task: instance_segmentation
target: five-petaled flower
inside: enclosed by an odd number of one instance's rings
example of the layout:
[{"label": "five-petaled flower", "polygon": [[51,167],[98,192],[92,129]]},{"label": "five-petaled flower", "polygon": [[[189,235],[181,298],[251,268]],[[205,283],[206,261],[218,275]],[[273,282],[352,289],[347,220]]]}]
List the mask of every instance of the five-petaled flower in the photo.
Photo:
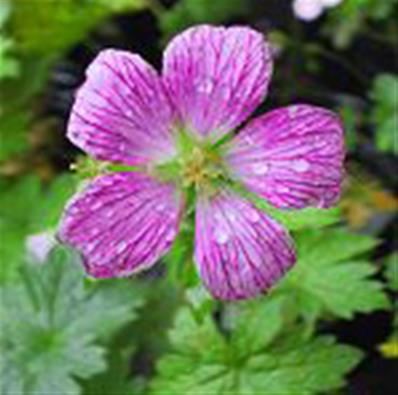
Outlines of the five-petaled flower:
[{"label": "five-petaled flower", "polygon": [[195,220],[194,260],[202,281],[215,297],[230,300],[252,297],[269,289],[296,262],[293,242],[284,228],[240,193],[243,187],[281,209],[298,209],[310,206],[328,208],[339,199],[344,154],[342,126],[337,116],[329,111],[315,106],[298,104],[275,110],[252,120],[238,132],[234,132],[264,99],[272,73],[272,55],[270,47],[261,34],[247,27],[215,27],[203,25],[191,28],[174,38],[165,51],[161,76],[139,56],[119,50],[108,49],[101,52],[88,68],[86,80],[77,93],[68,127],[68,138],[95,159],[122,164],[129,169],[100,175],[70,202],[62,219],[59,234],[61,240],[76,247],[83,255],[85,268],[89,275],[100,278],[127,276],[150,267],[169,250],[178,232],[180,223],[194,194]]}]

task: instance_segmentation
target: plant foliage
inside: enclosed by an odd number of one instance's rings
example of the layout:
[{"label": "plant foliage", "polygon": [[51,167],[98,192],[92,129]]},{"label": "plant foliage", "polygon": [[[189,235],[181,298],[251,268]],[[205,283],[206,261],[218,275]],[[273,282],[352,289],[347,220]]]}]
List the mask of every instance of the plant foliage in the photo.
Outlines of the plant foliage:
[{"label": "plant foliage", "polygon": [[190,310],[183,308],[177,316],[174,328],[170,331],[171,350],[158,362],[158,375],[152,383],[151,394],[196,394],[200,393],[217,394],[251,394],[255,393],[286,394],[313,394],[337,388],[343,384],[343,376],[359,362],[362,353],[352,347],[338,344],[332,337],[324,336],[308,339],[303,337],[299,329],[286,333],[283,329],[283,299],[273,298],[253,303],[232,321],[230,333],[226,336],[222,335],[211,317],[207,316],[200,320],[196,319]]},{"label": "plant foliage", "polygon": [[141,300],[128,282],[112,286],[97,286],[85,283],[81,266],[75,253],[62,248],[55,249],[45,265],[27,265],[21,270],[18,283],[4,286],[1,290],[2,302],[1,306],[2,326],[1,336],[2,354],[1,358],[2,394],[9,395],[19,393],[54,393],[80,394],[80,389],[75,378],[87,378],[104,370],[106,366],[104,357],[105,349],[99,344],[128,322],[135,318],[134,310],[141,304]]}]

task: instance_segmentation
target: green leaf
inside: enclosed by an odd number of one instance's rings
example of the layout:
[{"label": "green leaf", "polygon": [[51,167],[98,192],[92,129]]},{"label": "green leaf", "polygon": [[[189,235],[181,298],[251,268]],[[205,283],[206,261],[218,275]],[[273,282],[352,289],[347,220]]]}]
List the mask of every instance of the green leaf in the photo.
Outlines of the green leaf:
[{"label": "green leaf", "polygon": [[19,49],[26,53],[47,54],[51,56],[65,50],[85,37],[87,33],[106,17],[118,12],[139,9],[145,6],[145,0],[116,0],[112,1],[98,0],[53,0],[47,1],[45,6],[41,6],[42,0],[15,0],[10,18],[11,31],[19,45]]},{"label": "green leaf", "polygon": [[256,393],[266,393],[278,395],[291,394],[301,394],[305,395],[322,393],[336,389],[344,385],[344,375],[359,363],[363,353],[350,346],[337,344],[334,338],[329,336],[322,336],[307,341],[290,336],[271,349],[269,353],[255,357],[250,362],[247,370],[241,379],[242,387],[241,394]]},{"label": "green leaf", "polygon": [[[394,10],[398,2],[398,0],[387,0],[383,1],[377,0],[346,0],[338,6],[328,12],[327,19],[324,30],[331,38],[335,46],[340,49],[345,49],[351,44],[356,35],[363,33],[363,26],[368,24],[372,21],[384,21],[388,18],[393,16]],[[380,33],[386,36],[388,42],[388,29],[387,32]]]},{"label": "green leaf", "polygon": [[145,304],[141,310],[141,316],[146,318],[136,321],[132,328],[128,328],[128,332],[123,333],[118,343],[120,349],[124,350],[128,342],[133,343],[142,354],[146,356],[150,355],[153,359],[164,353],[168,346],[167,331],[172,325],[174,316],[177,309],[181,304],[181,291],[167,281],[161,281],[150,279],[144,288]]},{"label": "green leaf", "polygon": [[[18,78],[10,79],[5,79],[1,81],[0,90],[1,117],[18,116],[23,113],[25,117],[30,116],[32,108],[36,108],[37,105],[30,103],[34,96],[42,91],[48,79],[50,68],[54,61],[53,58],[31,55],[19,55],[18,57],[21,66]],[[4,129],[0,130],[8,137],[10,136]],[[2,139],[5,138],[2,133]]]},{"label": "green leaf", "polygon": [[375,104],[370,117],[376,126],[375,137],[377,147],[383,151],[391,151],[398,154],[398,144],[396,134],[396,129],[398,121],[398,76],[391,74],[379,74],[375,79],[370,95]]},{"label": "green leaf", "polygon": [[27,136],[28,124],[30,117],[28,113],[18,112],[1,114],[0,121],[0,161],[6,160],[12,155],[27,149]]},{"label": "green leaf", "polygon": [[14,77],[18,76],[19,72],[19,62],[13,58],[10,52],[13,49],[14,43],[11,39],[7,38],[2,34],[0,32],[0,80],[7,78]]},{"label": "green leaf", "polygon": [[[72,194],[75,189],[76,184],[74,178],[68,175],[61,175],[45,188],[36,176],[29,176],[22,179],[17,182],[7,183],[1,187],[0,202],[0,230],[2,237],[2,243],[0,243],[0,254],[1,258],[0,273],[0,284],[14,277],[16,269],[25,259],[27,254],[25,246],[27,238],[30,235],[49,231],[54,232],[66,201]],[[33,206],[36,210],[31,210]]]},{"label": "green leaf", "polygon": [[226,21],[232,17],[236,17],[246,13],[248,8],[247,0],[212,1],[214,0],[181,0],[174,5],[171,9],[164,12],[160,15],[160,24],[164,37],[163,37],[165,41],[177,33],[192,25],[203,23],[212,23],[214,24]]},{"label": "green leaf", "polygon": [[103,372],[92,377],[83,383],[83,395],[97,395],[101,394],[118,395],[139,395],[144,394],[145,383],[139,378],[134,379],[129,376],[129,359],[131,358],[131,354],[127,355],[122,355],[122,353],[116,350],[111,349],[107,361],[108,369]]},{"label": "green leaf", "polygon": [[211,394],[218,393],[213,390],[218,387],[219,379],[224,380],[223,376],[227,371],[224,360],[227,352],[227,344],[217,330],[210,316],[206,316],[201,322],[197,322],[191,311],[186,308],[182,308],[177,315],[174,328],[170,332],[170,340],[172,344],[172,352],[161,358],[157,366],[159,374],[152,383],[152,394],[192,394],[202,392]]},{"label": "green leaf", "polygon": [[307,266],[319,264],[329,264],[339,262],[362,254],[366,254],[379,244],[378,240],[368,235],[353,233],[341,228],[336,228],[313,231],[308,231],[299,233],[296,238],[299,260],[305,260]]},{"label": "green leaf", "polygon": [[295,231],[307,228],[319,228],[334,224],[341,221],[341,213],[338,207],[327,209],[320,209],[312,207],[298,210],[281,210],[274,207],[263,199],[251,194],[250,193],[250,198],[258,208],[266,212],[281,224],[290,230]]},{"label": "green leaf", "polygon": [[386,265],[384,273],[385,277],[387,280],[388,288],[394,291],[398,292],[398,253],[392,253],[386,260],[385,265]]},{"label": "green leaf", "polygon": [[[42,265],[28,265],[24,267],[16,284],[4,286],[1,290],[2,301],[1,308],[1,315],[4,322],[0,336],[0,340],[3,352],[2,357],[3,376],[13,376],[23,389],[23,393],[57,393],[80,394],[80,389],[75,378],[85,379],[105,369],[104,348],[96,343],[100,340],[105,340],[113,333],[135,317],[134,311],[141,302],[134,289],[126,280],[116,285],[103,287],[99,284],[93,287],[84,285],[84,274],[76,253],[64,248],[57,248],[52,253],[47,263]],[[6,380],[2,390],[7,395],[12,393]]]},{"label": "green leaf", "polygon": [[14,41],[9,38],[4,34],[2,30],[9,17],[10,13],[10,5],[7,1],[1,0],[0,5],[0,80],[12,77],[16,77],[19,73],[19,63],[10,53],[13,49],[14,45]]},{"label": "green leaf", "polygon": [[237,353],[241,355],[250,354],[258,352],[271,343],[280,332],[286,322],[285,316],[286,302],[286,298],[277,297],[268,299],[264,304],[257,301],[248,301],[241,305],[231,305],[236,311],[235,322],[232,323],[233,328],[232,339]]},{"label": "green leaf", "polygon": [[109,280],[103,283],[97,284],[91,296],[76,311],[76,317],[69,327],[67,331],[71,336],[86,332],[93,334],[99,339],[105,340],[127,323],[130,322],[136,318],[135,310],[142,305],[143,301],[140,292],[139,286],[133,287],[131,281],[117,280]]},{"label": "green leaf", "polygon": [[42,192],[42,196],[39,201],[36,202],[34,211],[31,216],[30,223],[30,231],[33,233],[39,232],[53,227],[57,224],[67,201],[73,194],[76,190],[76,185],[77,183],[75,178],[69,174],[63,174],[54,179],[54,181]]},{"label": "green leaf", "polygon": [[340,108],[339,112],[342,119],[344,125],[345,135],[345,142],[346,146],[349,150],[353,150],[357,147],[358,143],[358,137],[356,129],[358,122],[358,113],[354,106],[350,105],[347,103]]},{"label": "green leaf", "polygon": [[[263,299],[254,303],[250,308],[255,308],[254,304],[258,302],[257,313],[262,308],[271,313],[268,326],[252,328],[253,316],[245,327],[244,321],[248,316],[247,311],[236,321],[238,324],[227,339],[223,337],[209,317],[201,321],[197,321],[189,310],[182,309],[178,315],[170,337],[171,343],[171,351],[161,358],[157,366],[157,375],[151,384],[151,395],[181,394],[192,395],[203,393],[210,395],[223,394],[253,394],[260,393],[277,395],[292,394],[314,394],[340,388],[344,383],[344,376],[360,361],[361,353],[357,350],[348,346],[337,344],[332,337],[324,336],[318,338],[307,340],[294,327],[276,336],[283,328],[279,324],[276,331],[274,319],[279,322],[278,313],[272,311],[278,306],[276,300]],[[273,336],[267,334],[267,327],[272,328]],[[249,339],[253,332],[257,339]],[[265,339],[258,342],[262,333]],[[242,347],[243,343],[247,346],[246,351]],[[239,337],[244,336],[244,341]]]},{"label": "green leaf", "polygon": [[14,277],[16,269],[23,259],[25,250],[24,245],[25,239],[29,232],[29,216],[31,212],[31,208],[34,207],[39,200],[40,192],[40,183],[38,179],[34,177],[27,177],[14,184],[3,186],[0,196],[0,232],[1,236],[0,251],[1,262],[0,269],[0,283],[7,281]]},{"label": "green leaf", "polygon": [[4,27],[5,23],[9,17],[11,8],[8,0],[0,0],[0,29]]},{"label": "green leaf", "polygon": [[291,270],[277,288],[277,292],[284,292],[295,300],[296,308],[307,320],[312,321],[324,313],[331,313],[339,317],[351,318],[355,312],[369,312],[388,307],[388,300],[384,292],[382,283],[370,277],[375,274],[377,267],[368,262],[358,258],[358,256],[367,252],[376,245],[377,241],[368,236],[349,233],[340,229],[330,229],[316,232],[302,232],[297,238],[298,260],[295,267]]}]

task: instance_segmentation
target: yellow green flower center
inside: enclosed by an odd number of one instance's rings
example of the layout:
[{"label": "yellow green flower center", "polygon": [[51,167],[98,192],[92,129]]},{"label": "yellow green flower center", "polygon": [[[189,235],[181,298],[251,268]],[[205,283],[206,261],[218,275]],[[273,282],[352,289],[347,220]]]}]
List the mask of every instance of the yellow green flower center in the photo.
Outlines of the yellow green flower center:
[{"label": "yellow green flower center", "polygon": [[205,188],[211,185],[216,180],[223,176],[222,162],[216,151],[207,150],[206,148],[196,146],[192,150],[190,155],[185,155],[180,159],[181,171],[181,178],[183,186],[186,187],[194,186],[197,188]]}]

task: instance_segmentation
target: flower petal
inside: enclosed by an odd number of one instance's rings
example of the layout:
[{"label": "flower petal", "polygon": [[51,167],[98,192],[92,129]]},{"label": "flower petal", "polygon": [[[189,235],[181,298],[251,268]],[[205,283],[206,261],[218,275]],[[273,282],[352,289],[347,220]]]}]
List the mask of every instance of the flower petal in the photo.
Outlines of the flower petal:
[{"label": "flower petal", "polygon": [[295,255],[292,241],[286,231],[275,221],[266,214],[247,201],[229,192],[224,191],[212,199],[201,198],[198,202],[196,214],[195,259],[201,277],[205,285],[215,297],[226,300],[236,300],[252,297],[268,290],[295,262]]},{"label": "flower petal", "polygon": [[233,176],[242,181],[247,188],[257,193],[279,208],[302,208],[308,206],[316,206],[322,208],[330,207],[335,204],[339,198],[343,173],[344,150],[343,127],[337,115],[325,109],[308,105],[295,105],[275,110],[254,120],[235,137],[227,147],[226,160],[232,170]]},{"label": "flower petal", "polygon": [[160,183],[142,174],[130,173],[114,173],[97,178],[80,194],[73,198],[67,208],[60,226],[59,235],[60,239],[78,249],[83,255],[87,272],[92,276],[101,278],[126,276],[152,266],[170,247],[178,230],[181,201],[174,188],[171,184]]},{"label": "flower petal", "polygon": [[262,34],[246,27],[233,27],[229,28],[201,25],[187,30],[173,39],[165,51],[163,73],[166,83],[177,108],[190,131],[204,137],[210,135],[213,142],[236,127],[249,116],[265,97],[272,72],[272,59],[270,47],[264,39]]},{"label": "flower petal", "polygon": [[161,161],[175,155],[175,149],[171,130],[173,125],[175,113],[166,93],[162,82],[156,71],[139,56],[124,51],[107,49],[101,52],[88,67],[86,80],[77,93],[68,126],[68,138],[77,146],[98,159],[123,163],[133,165],[143,164],[153,160]]}]

